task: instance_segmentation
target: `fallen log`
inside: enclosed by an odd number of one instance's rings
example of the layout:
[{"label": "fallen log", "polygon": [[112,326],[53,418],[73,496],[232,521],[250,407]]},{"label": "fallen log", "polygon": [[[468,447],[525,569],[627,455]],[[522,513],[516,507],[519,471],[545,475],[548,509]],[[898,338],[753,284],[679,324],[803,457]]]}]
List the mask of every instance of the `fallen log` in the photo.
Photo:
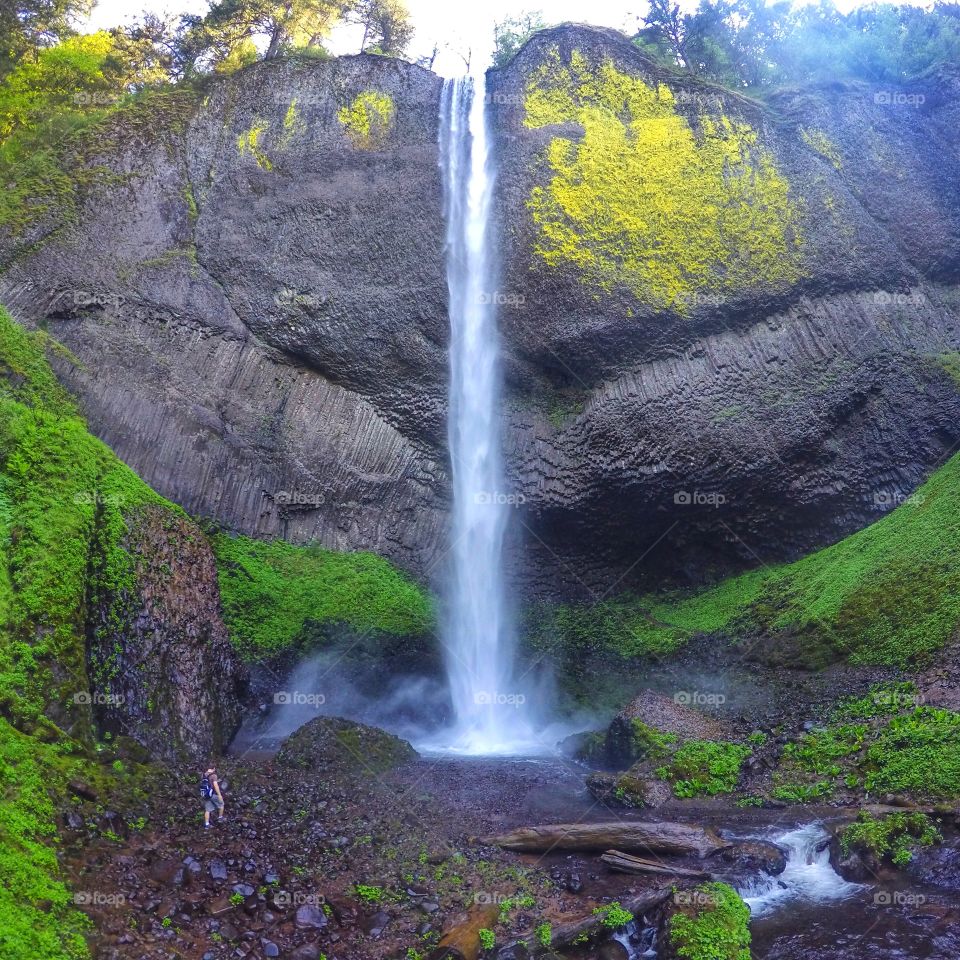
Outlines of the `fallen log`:
[{"label": "fallen log", "polygon": [[491,929],[495,926],[500,908],[494,904],[478,907],[468,913],[461,921],[442,936],[436,947],[430,954],[430,960],[478,960],[481,949],[479,931],[484,928]]},{"label": "fallen log", "polygon": [[[593,912],[582,919],[554,927],[551,932],[550,944],[546,946],[539,943],[534,930],[527,931],[521,936],[506,944],[497,951],[497,960],[510,960],[520,955],[535,957],[542,954],[552,954],[572,945],[582,943],[584,938],[588,938],[603,928],[606,915],[601,908],[601,912]],[[642,917],[644,913],[666,902],[673,894],[672,888],[664,888],[659,890],[651,891],[621,900],[619,905],[637,918]]]},{"label": "fallen log", "polygon": [[703,871],[675,866],[661,862],[648,860],[615,850],[608,850],[599,858],[614,871],[628,873],[644,873],[674,876],[697,879],[710,879],[710,874]]},{"label": "fallen log", "polygon": [[521,852],[547,852],[553,850],[601,851],[613,849],[629,852],[706,857],[731,845],[710,828],[667,822],[631,822],[617,821],[605,823],[548,825],[520,828],[506,834],[486,839],[482,842]]}]

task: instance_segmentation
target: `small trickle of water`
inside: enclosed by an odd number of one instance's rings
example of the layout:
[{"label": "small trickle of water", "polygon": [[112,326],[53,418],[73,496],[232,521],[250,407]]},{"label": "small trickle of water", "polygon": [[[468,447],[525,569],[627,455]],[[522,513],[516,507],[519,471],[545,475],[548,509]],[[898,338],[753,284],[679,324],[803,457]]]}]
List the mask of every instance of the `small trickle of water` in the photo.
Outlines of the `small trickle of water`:
[{"label": "small trickle of water", "polygon": [[846,881],[834,870],[829,861],[829,850],[827,844],[830,835],[818,821],[773,837],[758,837],[772,842],[786,851],[786,868],[778,877],[763,875],[747,880],[738,891],[750,908],[754,917],[769,915],[789,901],[823,902],[846,899],[862,889],[862,885]]}]

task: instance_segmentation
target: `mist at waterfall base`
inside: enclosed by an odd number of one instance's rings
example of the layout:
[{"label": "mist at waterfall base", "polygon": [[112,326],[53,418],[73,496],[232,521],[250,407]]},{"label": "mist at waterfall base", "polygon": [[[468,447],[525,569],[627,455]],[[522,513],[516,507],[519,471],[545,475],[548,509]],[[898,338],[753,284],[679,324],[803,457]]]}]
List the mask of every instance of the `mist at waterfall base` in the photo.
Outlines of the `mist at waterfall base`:
[{"label": "mist at waterfall base", "polygon": [[[235,753],[260,750],[271,751],[303,725],[320,716],[335,716],[378,727],[410,741],[419,751],[442,751],[455,722],[446,677],[409,674],[375,675],[369,670],[359,674],[345,665],[344,650],[340,644],[307,655],[289,674],[263,683],[263,714],[248,718],[230,748]],[[558,742],[574,730],[580,730],[592,725],[595,719],[583,717],[539,727],[537,740],[526,745],[526,755],[543,755],[556,753]],[[531,678],[528,690],[540,702],[553,702],[552,677],[546,672],[536,684]]]}]

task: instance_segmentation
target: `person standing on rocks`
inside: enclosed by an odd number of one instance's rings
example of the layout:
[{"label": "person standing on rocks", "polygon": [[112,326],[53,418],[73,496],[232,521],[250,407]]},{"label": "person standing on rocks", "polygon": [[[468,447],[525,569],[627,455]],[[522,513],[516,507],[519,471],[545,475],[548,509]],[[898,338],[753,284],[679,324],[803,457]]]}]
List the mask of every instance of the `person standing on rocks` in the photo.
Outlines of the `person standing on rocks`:
[{"label": "person standing on rocks", "polygon": [[201,796],[204,802],[204,827],[208,829],[211,827],[210,816],[214,809],[218,810],[218,822],[224,819],[224,801],[216,771],[211,764],[202,776],[201,785]]}]

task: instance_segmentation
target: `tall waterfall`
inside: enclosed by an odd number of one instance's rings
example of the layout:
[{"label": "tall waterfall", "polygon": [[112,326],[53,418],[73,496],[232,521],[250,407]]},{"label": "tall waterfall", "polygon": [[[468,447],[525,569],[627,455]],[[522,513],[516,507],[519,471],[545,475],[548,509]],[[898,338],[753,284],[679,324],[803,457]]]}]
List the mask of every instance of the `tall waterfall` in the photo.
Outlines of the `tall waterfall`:
[{"label": "tall waterfall", "polygon": [[495,173],[491,154],[483,76],[446,81],[441,101],[440,152],[445,194],[446,258],[451,330],[450,358],[451,368],[448,436],[452,466],[454,499],[450,551],[453,569],[444,628],[444,648],[455,722],[446,746],[464,753],[516,753],[524,726],[525,704],[523,695],[514,688],[514,628],[505,598],[503,547],[511,498],[505,489],[500,442],[499,408],[500,380],[497,322],[498,278],[490,216]]}]

